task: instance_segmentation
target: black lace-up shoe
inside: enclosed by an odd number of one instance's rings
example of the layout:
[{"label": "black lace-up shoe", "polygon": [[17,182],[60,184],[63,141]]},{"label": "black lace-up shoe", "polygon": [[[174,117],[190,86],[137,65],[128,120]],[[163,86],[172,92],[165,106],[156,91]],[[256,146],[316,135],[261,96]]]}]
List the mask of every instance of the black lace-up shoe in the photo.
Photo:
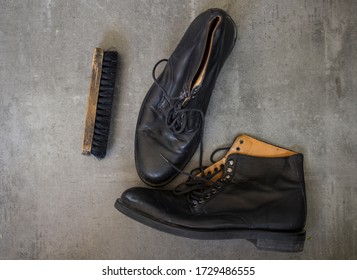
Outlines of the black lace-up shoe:
[{"label": "black lace-up shoe", "polygon": [[[235,153],[231,153],[226,159],[222,169],[217,169],[215,174],[196,176],[191,176],[188,181],[181,184],[173,191],[142,188],[132,188],[125,191],[115,205],[118,210],[128,216],[146,225],[165,232],[185,237],[197,239],[247,239],[255,244],[258,249],[291,252],[298,252],[303,250],[305,238],[306,202],[303,168],[303,155],[294,153],[288,156],[276,157],[257,157]],[[213,183],[211,179],[218,173],[222,173],[222,177]]]},{"label": "black lace-up shoe", "polygon": [[[192,157],[198,146],[202,141],[204,118],[215,82],[224,62],[234,46],[236,38],[236,28],[234,22],[226,12],[218,9],[211,9],[198,16],[191,24],[177,47],[168,60],[161,60],[155,66],[153,72],[154,83],[144,99],[139,115],[136,129],[135,144],[135,160],[138,173],[143,182],[151,186],[159,187],[168,183],[178,174],[178,170],[183,169]],[[159,77],[155,78],[155,70],[158,64],[167,61],[163,71]]]}]

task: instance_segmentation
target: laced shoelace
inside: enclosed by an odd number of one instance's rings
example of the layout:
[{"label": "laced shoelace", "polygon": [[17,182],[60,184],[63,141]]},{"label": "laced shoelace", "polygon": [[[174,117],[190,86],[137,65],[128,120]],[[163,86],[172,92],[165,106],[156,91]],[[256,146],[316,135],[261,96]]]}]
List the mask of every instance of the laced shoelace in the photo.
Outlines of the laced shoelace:
[{"label": "laced shoelace", "polygon": [[[171,167],[181,174],[188,175],[188,180],[178,185],[173,191],[175,195],[186,195],[188,202],[193,208],[202,203],[216,193],[218,189],[222,188],[223,184],[222,179],[215,182],[211,181],[212,178],[222,170],[225,166],[220,166],[220,168],[215,169],[213,173],[205,174],[204,170],[208,167],[202,165],[203,157],[203,142],[204,120],[204,114],[202,110],[196,109],[185,109],[184,107],[192,97],[188,89],[185,87],[178,98],[169,96],[166,90],[159,82],[155,75],[156,69],[162,62],[168,62],[168,59],[162,59],[157,62],[153,68],[152,75],[154,82],[161,90],[165,99],[170,107],[169,112],[166,117],[166,125],[176,134],[182,133],[185,129],[187,124],[187,113],[191,112],[195,112],[199,113],[201,130],[199,138],[199,144],[200,148],[199,153],[199,166],[188,173],[178,168],[165,157],[160,155]],[[216,153],[223,150],[229,150],[231,147],[222,147],[213,151],[210,157],[212,164],[218,162],[213,159]]]},{"label": "laced shoelace", "polygon": [[[167,102],[170,108],[168,113],[166,116],[166,124],[175,134],[179,134],[184,132],[186,128],[188,119],[188,113],[193,112],[197,112],[200,119],[200,125],[201,131],[199,136],[199,140],[200,152],[199,161],[201,172],[203,172],[202,164],[203,150],[203,142],[204,120],[204,114],[202,110],[196,109],[186,109],[184,108],[189,101],[192,97],[192,95],[186,86],[183,89],[178,97],[171,97],[160,83],[156,77],[155,73],[158,66],[163,62],[168,62],[168,59],[160,59],[154,66],[152,72],[152,77],[156,85],[162,90],[163,96]],[[182,170],[178,169],[167,159],[162,155],[161,156],[162,158],[176,169],[182,174]]]},{"label": "laced shoelace", "polygon": [[[196,168],[192,169],[190,173],[187,173],[181,170],[179,172],[187,175],[188,177],[187,181],[179,184],[173,191],[175,195],[186,195],[187,200],[192,207],[197,207],[198,205],[203,203],[223,187],[224,180],[217,180],[216,182],[210,181],[214,176],[223,170],[224,166],[225,165],[221,165],[220,168],[215,169],[213,173],[210,172],[206,174],[200,171],[207,168],[207,166],[200,166]],[[223,148],[218,148],[211,153],[210,160],[213,164],[217,162],[213,158],[216,153],[223,150],[229,150],[231,147],[221,147]],[[200,172],[201,176],[197,176]]]}]

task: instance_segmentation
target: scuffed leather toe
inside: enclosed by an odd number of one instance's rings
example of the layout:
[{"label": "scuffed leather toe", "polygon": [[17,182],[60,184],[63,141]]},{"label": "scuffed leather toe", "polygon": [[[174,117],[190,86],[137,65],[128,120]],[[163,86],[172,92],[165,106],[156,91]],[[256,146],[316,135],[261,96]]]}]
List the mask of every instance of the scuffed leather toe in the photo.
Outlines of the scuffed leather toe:
[{"label": "scuffed leather toe", "polygon": [[170,166],[164,159],[162,153],[162,147],[155,142],[153,138],[147,136],[143,133],[139,133],[137,138],[138,142],[136,146],[135,161],[138,174],[142,181],[148,185],[158,187],[164,186],[168,183],[177,175],[177,171]]}]

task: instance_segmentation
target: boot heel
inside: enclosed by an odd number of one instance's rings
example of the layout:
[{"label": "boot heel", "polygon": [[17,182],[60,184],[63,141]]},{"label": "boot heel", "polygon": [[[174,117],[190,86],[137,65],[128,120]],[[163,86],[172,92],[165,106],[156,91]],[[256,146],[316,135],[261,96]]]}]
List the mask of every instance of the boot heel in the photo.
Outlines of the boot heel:
[{"label": "boot heel", "polygon": [[294,235],[288,236],[284,236],[283,235],[281,239],[259,239],[255,240],[255,244],[258,250],[276,251],[281,252],[299,252],[303,251],[305,241],[306,233],[304,232],[305,233],[301,233]]}]

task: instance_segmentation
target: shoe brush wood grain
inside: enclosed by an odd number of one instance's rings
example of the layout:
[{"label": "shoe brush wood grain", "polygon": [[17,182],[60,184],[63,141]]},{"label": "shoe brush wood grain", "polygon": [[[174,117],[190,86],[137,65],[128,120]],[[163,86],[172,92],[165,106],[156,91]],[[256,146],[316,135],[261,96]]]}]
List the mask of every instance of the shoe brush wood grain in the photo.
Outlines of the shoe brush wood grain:
[{"label": "shoe brush wood grain", "polygon": [[104,158],[106,154],[110,124],[113,99],[114,93],[118,59],[118,53],[115,51],[105,51],[100,48],[95,48],[92,61],[92,74],[90,83],[86,114],[82,147],[82,154],[87,155],[91,154],[98,158]]}]

